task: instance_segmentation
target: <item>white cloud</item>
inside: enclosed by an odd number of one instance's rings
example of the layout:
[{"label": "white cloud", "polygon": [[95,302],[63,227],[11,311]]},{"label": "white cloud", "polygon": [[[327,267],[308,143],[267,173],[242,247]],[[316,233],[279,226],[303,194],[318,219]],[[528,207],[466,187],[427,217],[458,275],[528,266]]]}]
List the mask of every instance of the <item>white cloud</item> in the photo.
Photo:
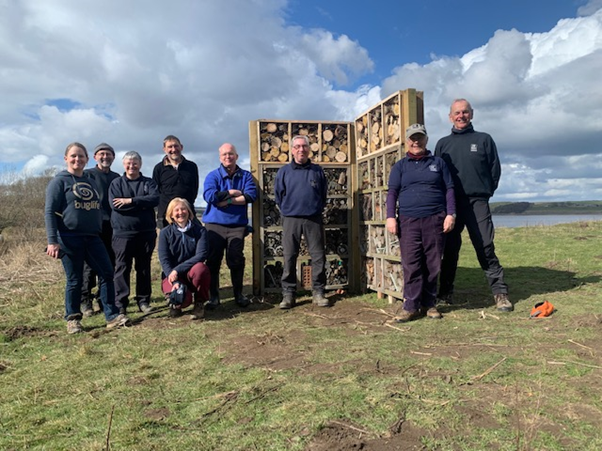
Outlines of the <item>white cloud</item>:
[{"label": "white cloud", "polygon": [[[119,151],[138,150],[143,156],[147,173],[162,154],[162,137],[172,133],[182,138],[186,154],[203,168],[202,175],[217,165],[217,147],[226,140],[238,146],[242,162],[248,163],[248,122],[254,119],[351,120],[396,90],[412,87],[425,92],[425,116],[433,147],[438,137],[449,134],[448,107],[455,97],[469,97],[475,109],[475,128],[491,133],[498,145],[505,168],[498,197],[531,199],[571,191],[571,197],[592,195],[602,152],[602,91],[599,87],[599,75],[602,71],[602,0],[593,0],[579,9],[579,17],[560,20],[548,33],[522,33],[516,30],[497,30],[486,44],[459,57],[441,56],[424,65],[413,63],[398,66],[381,85],[346,89],[345,85],[376,69],[368,51],[351,35],[342,35],[326,29],[306,29],[286,24],[287,0],[208,0],[203,2],[146,0],[79,0],[24,0],[0,3],[0,88],[4,96],[0,105],[0,165],[24,166],[29,172],[63,164],[62,156],[67,143],[78,140],[90,148],[105,140]],[[57,98],[73,101],[76,108],[61,108]],[[570,188],[553,188],[559,179],[569,181]]]},{"label": "white cloud", "polygon": [[[579,174],[588,173],[594,160],[597,165],[602,158],[602,92],[598,75],[602,72],[602,8],[578,18],[561,20],[548,33],[524,34],[514,30],[506,31],[498,30],[485,46],[476,49],[459,58],[441,57],[425,65],[407,64],[397,68],[383,84],[384,95],[406,86],[413,86],[425,92],[425,118],[431,137],[441,137],[449,133],[450,124],[447,118],[450,103],[456,98],[464,97],[469,99],[475,109],[474,125],[477,130],[486,131],[495,138],[505,169],[496,199],[539,198],[551,196],[588,199],[600,193]],[[554,179],[554,173],[569,167],[575,171],[564,178]],[[541,174],[549,174],[550,180],[541,180]],[[567,189],[554,188],[555,184],[567,185]],[[573,159],[583,162],[579,166]],[[437,138],[431,141],[433,148]]]}]

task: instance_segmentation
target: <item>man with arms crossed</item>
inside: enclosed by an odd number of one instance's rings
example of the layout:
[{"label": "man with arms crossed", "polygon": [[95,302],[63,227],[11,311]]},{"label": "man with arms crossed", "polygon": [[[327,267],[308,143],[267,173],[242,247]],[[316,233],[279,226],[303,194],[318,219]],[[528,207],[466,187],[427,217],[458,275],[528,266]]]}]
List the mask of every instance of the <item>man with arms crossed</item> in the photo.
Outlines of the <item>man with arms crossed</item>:
[{"label": "man with arms crossed", "polygon": [[220,304],[219,291],[219,277],[224,251],[226,255],[226,262],[230,272],[235,302],[241,307],[246,307],[251,303],[243,293],[243,283],[245,263],[244,250],[244,239],[247,234],[248,220],[248,205],[256,200],[257,196],[256,185],[250,172],[242,169],[237,164],[238,156],[235,146],[225,142],[219,149],[220,167],[209,173],[205,179],[203,195],[207,205],[203,218],[207,232],[207,238],[209,249],[207,264],[211,272],[210,291],[210,298],[206,306],[209,310],[215,308]]}]

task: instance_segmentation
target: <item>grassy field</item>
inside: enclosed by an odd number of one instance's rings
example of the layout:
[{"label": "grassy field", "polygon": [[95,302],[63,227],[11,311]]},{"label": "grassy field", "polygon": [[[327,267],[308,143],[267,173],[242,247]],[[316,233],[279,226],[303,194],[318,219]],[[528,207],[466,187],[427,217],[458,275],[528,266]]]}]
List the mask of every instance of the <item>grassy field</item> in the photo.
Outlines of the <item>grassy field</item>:
[{"label": "grassy field", "polygon": [[[423,319],[402,325],[390,321],[399,305],[389,305],[374,294],[334,296],[335,305],[327,310],[312,306],[309,297],[296,308],[285,312],[277,308],[278,299],[256,298],[248,309],[237,309],[230,296],[227,277],[222,277],[224,305],[201,322],[167,318],[156,269],[154,314],[133,313],[134,326],[107,333],[100,315],[84,320],[85,334],[67,336],[62,305],[64,278],[60,264],[43,255],[43,232],[15,246],[7,229],[0,244],[0,448],[4,450],[372,450],[602,450],[602,222],[582,223],[497,230],[496,245],[516,307],[512,314],[497,313],[468,239],[462,251],[456,294],[460,304],[442,307],[443,321]],[[552,302],[558,311],[547,319],[528,319],[533,304],[545,300]]]}]

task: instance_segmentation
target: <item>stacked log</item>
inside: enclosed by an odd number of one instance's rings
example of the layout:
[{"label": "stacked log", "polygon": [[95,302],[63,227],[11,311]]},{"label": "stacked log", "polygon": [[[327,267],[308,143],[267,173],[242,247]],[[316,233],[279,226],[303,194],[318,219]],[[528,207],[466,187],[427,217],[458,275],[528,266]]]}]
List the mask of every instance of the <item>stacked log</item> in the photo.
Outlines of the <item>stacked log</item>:
[{"label": "stacked log", "polygon": [[348,172],[347,168],[333,168],[325,167],[324,170],[328,185],[328,196],[337,195],[348,194]]},{"label": "stacked log", "polygon": [[357,156],[360,157],[364,156],[368,154],[368,145],[369,140],[368,127],[368,115],[364,115],[355,121],[356,147]]},{"label": "stacked log", "polygon": [[371,226],[369,229],[369,244],[370,252],[374,254],[386,254],[387,250],[386,230],[384,226]]},{"label": "stacked log", "polygon": [[263,227],[281,226],[281,216],[280,211],[276,204],[275,200],[266,196],[263,200],[262,204],[263,212]]},{"label": "stacked log", "polygon": [[330,260],[326,262],[326,273],[327,285],[331,286],[335,286],[346,285],[348,282],[348,277],[347,260]]},{"label": "stacked log", "polygon": [[360,221],[373,221],[373,214],[372,193],[360,194]]},{"label": "stacked log", "polygon": [[369,152],[371,153],[375,152],[381,148],[383,143],[382,111],[380,106],[370,111],[369,115],[370,127]]},{"label": "stacked log", "polygon": [[375,270],[374,259],[370,258],[364,258],[362,268],[363,266],[363,270],[361,273],[362,279],[362,285],[366,287],[371,287],[375,285]]},{"label": "stacked log", "polygon": [[348,224],[349,198],[328,198],[326,204],[323,214],[323,220],[325,225],[344,225]]},{"label": "stacked log", "polygon": [[384,140],[384,145],[389,145],[397,143],[401,140],[401,116],[400,111],[399,96],[395,96],[383,104],[385,121]]},{"label": "stacked log", "polygon": [[383,288],[396,293],[399,299],[403,298],[403,279],[402,268],[401,263],[387,260],[383,260],[384,262],[383,275]]},{"label": "stacked log", "polygon": [[261,162],[275,162],[284,163],[289,161],[289,141],[290,137],[289,132],[289,124],[287,123],[267,122],[269,123],[260,123],[260,142]]},{"label": "stacked log", "polygon": [[348,125],[336,124],[322,124],[322,152],[321,161],[327,163],[331,162],[336,163],[344,163],[349,160]]},{"label": "stacked log", "polygon": [[264,255],[270,257],[283,257],[282,237],[282,233],[279,231],[266,231],[264,235]]}]

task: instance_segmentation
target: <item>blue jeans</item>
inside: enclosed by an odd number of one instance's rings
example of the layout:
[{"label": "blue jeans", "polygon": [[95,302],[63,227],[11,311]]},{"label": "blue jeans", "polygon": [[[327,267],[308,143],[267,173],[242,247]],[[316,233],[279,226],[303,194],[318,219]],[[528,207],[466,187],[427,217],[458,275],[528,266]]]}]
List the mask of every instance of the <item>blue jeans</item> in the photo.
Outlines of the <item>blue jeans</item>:
[{"label": "blue jeans", "polygon": [[99,280],[99,295],[106,321],[110,321],[119,315],[119,310],[115,305],[115,293],[113,277],[113,268],[104,244],[99,236],[73,235],[71,236],[59,236],[59,243],[65,254],[61,259],[66,275],[65,302],[65,320],[81,319],[82,315],[80,310],[84,261],[88,264],[93,271],[97,273]]}]

